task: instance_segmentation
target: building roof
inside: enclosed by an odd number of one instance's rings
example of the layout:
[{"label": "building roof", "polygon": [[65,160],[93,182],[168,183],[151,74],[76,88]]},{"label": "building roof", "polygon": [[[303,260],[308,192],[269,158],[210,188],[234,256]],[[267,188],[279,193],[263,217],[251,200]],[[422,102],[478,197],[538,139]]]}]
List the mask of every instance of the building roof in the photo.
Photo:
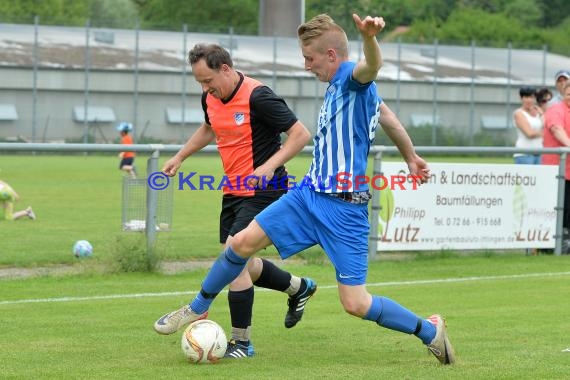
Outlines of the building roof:
[{"label": "building roof", "polygon": [[[135,30],[90,28],[88,32],[85,28],[72,27],[38,26],[37,67],[66,68],[86,68],[86,41],[89,34],[89,67],[93,69],[116,70],[126,70],[175,71],[190,70],[186,62],[186,51],[199,42],[218,43],[230,50],[236,67],[251,75],[257,74],[303,76],[311,75],[303,70],[303,61],[296,38],[190,33],[154,31],[138,31],[139,60],[135,66],[136,34]],[[408,81],[412,80],[431,81],[461,82],[470,82],[472,77],[476,82],[493,83],[529,84],[552,86],[555,73],[561,69],[570,69],[570,58],[537,50],[523,50],[461,46],[381,43],[384,61],[380,76],[392,80]],[[0,24],[0,66],[34,66],[34,25]],[[358,60],[361,56],[361,47],[359,41],[351,41],[351,60]]]}]

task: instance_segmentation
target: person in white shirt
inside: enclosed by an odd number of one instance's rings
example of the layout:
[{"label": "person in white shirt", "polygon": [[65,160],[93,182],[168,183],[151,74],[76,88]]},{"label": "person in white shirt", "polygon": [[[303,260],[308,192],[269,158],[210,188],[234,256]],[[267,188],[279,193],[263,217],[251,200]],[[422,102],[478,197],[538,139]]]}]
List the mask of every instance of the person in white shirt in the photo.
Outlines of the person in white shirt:
[{"label": "person in white shirt", "polygon": [[[536,90],[532,87],[521,87],[519,91],[522,106],[515,110],[513,114],[514,124],[517,128],[517,139],[515,145],[518,148],[542,148],[543,132],[544,125],[541,108],[536,105]],[[540,155],[527,153],[514,153],[514,159],[516,164],[531,164],[535,165],[540,163]]]}]

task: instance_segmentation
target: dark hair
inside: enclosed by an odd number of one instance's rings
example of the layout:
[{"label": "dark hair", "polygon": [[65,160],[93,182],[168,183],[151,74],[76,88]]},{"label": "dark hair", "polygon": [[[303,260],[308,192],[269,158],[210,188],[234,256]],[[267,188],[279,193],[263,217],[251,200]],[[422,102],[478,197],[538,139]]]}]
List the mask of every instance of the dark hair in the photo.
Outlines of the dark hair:
[{"label": "dark hair", "polygon": [[222,47],[218,45],[214,44],[196,44],[189,52],[188,56],[188,60],[191,65],[196,63],[201,60],[204,59],[206,63],[209,68],[215,70],[219,70],[223,64],[233,67],[233,62],[230,56],[229,52]]},{"label": "dark hair", "polygon": [[533,96],[535,96],[536,92],[536,89],[533,87],[527,86],[523,86],[525,87],[521,87],[519,91],[520,97]]},{"label": "dark hair", "polygon": [[536,97],[537,103],[542,104],[546,103],[552,99],[552,92],[547,88],[541,88],[543,89],[539,89],[536,93]]}]

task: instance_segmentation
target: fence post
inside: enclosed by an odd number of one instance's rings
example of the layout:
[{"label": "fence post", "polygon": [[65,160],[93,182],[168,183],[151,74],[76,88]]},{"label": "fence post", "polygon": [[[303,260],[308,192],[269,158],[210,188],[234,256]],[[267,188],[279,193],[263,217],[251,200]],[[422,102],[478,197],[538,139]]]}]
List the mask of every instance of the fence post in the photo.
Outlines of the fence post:
[{"label": "fence post", "polygon": [[[147,184],[146,196],[147,200],[145,229],[147,244],[147,257],[150,259],[153,255],[153,250],[156,237],[156,218],[158,198],[157,191]],[[147,161],[147,178],[150,178],[151,174],[158,171],[158,165],[159,151],[155,149]]]},{"label": "fence post", "polygon": [[[371,190],[372,197],[371,202],[370,227],[369,236],[368,252],[369,260],[375,258],[377,254],[379,237],[378,236],[378,225],[379,213],[381,209],[380,200],[380,191],[372,187]],[[382,174],[381,170],[382,152],[380,151],[374,156],[373,173],[373,177],[377,176]]]},{"label": "fence post", "polygon": [[511,94],[512,82],[511,78],[512,74],[512,43],[508,41],[507,50],[507,73],[508,73],[507,77],[506,92],[506,105],[505,109],[506,113],[506,125],[508,131],[512,125],[511,120],[512,113],[511,106]]},{"label": "fence post", "polygon": [[437,145],[437,130],[436,132],[438,122],[437,118],[438,112],[438,105],[437,101],[438,91],[438,41],[437,37],[434,41],[434,63],[432,87],[432,144],[433,146]]},{"label": "fence post", "polygon": [[189,62],[187,62],[187,53],[188,55],[187,46],[187,35],[188,33],[187,24],[183,24],[183,50],[181,86],[181,134],[180,139],[183,143],[185,137],[186,127],[186,101],[187,91],[186,87],[187,69]]},{"label": "fence post", "polygon": [[397,46],[398,46],[397,51],[397,68],[396,91],[396,115],[400,115],[401,95],[401,71],[402,63],[401,59],[402,51],[402,45],[401,36],[398,37]]},{"label": "fence post", "polygon": [[[139,68],[140,52],[139,48],[140,28],[140,22],[138,18],[137,18],[135,26],[135,47],[133,63],[134,67],[133,74],[133,80],[134,84],[133,93],[133,120],[132,122],[136,132],[137,128],[140,132],[140,130],[138,123],[139,93]],[[134,132],[133,137],[136,141],[136,135]]]},{"label": "fence post", "polygon": [[[89,106],[89,82],[90,60],[90,49],[89,45],[90,33],[90,20],[88,19],[85,26],[85,44],[86,42],[85,51],[84,85],[84,95],[83,136],[83,143],[86,144],[88,143],[89,126],[88,122],[89,116],[88,110]],[[84,153],[87,154],[87,152]]]},{"label": "fence post", "polygon": [[475,75],[476,61],[476,49],[475,40],[471,40],[471,67],[470,90],[470,103],[469,107],[470,111],[469,124],[469,145],[472,146],[474,145],[474,133],[475,127],[474,129],[475,119],[475,81],[476,73]]},{"label": "fence post", "polygon": [[543,58],[542,66],[542,86],[546,86],[546,79],[547,61],[548,51],[548,47],[545,43],[543,46],[542,54]]},{"label": "fence post", "polygon": [[274,30],[273,37],[273,44],[272,48],[273,52],[272,63],[272,87],[271,87],[274,92],[277,92],[277,56],[278,44],[277,35],[275,31]]},{"label": "fence post", "polygon": [[556,210],[556,224],[555,247],[554,253],[558,256],[562,254],[562,247],[564,236],[563,222],[564,220],[564,210],[565,188],[565,172],[567,156],[567,153],[562,153],[560,156],[559,168],[558,173],[558,196]]},{"label": "fence post", "polygon": [[38,75],[38,53],[39,49],[38,38],[39,20],[39,16],[36,15],[34,18],[34,34],[33,57],[33,65],[32,104],[32,143],[38,142],[36,141],[37,119],[37,92],[38,83],[37,79]]}]

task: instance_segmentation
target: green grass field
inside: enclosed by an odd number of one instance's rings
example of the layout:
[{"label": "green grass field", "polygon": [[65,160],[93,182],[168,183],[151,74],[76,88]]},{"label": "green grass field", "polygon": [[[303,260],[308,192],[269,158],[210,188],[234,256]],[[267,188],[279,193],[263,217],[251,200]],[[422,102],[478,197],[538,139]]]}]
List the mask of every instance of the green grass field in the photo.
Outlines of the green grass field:
[{"label": "green grass field", "polygon": [[[0,177],[12,185],[23,199],[15,205],[17,210],[32,205],[38,217],[37,221],[21,220],[11,223],[0,221],[0,233],[7,238],[0,238],[0,268],[7,265],[32,267],[59,264],[72,264],[77,261],[71,255],[72,244],[77,240],[86,239],[93,244],[97,260],[106,260],[114,252],[123,246],[122,240],[140,240],[144,245],[144,235],[140,233],[125,233],[121,231],[121,203],[122,179],[116,156],[97,156],[74,155],[59,156],[39,154],[35,156],[27,155],[0,155]],[[197,191],[185,190],[174,190],[174,204],[172,232],[158,233],[156,254],[166,260],[181,260],[212,257],[219,249],[218,223],[222,192],[209,190]],[[211,154],[191,157],[181,168],[182,172],[195,172],[220,178],[222,174],[220,158]],[[288,166],[290,174],[299,177],[304,176],[310,162],[308,155],[293,159]],[[496,158],[463,158],[437,157],[432,160],[504,162]],[[139,155],[136,162],[140,172],[144,172],[146,167],[146,157]],[[275,254],[274,250],[268,248],[268,254]],[[159,161],[164,162],[168,155]]]},{"label": "green grass field", "polygon": [[[120,232],[121,180],[115,156],[89,156],[13,155],[0,157],[0,177],[13,185],[23,198],[18,206],[32,205],[39,218],[35,221],[0,222],[0,270],[35,269],[65,265],[77,269],[79,274],[56,275],[41,271],[34,278],[0,277],[0,378],[5,379],[203,379],[251,378],[258,379],[403,379],[560,379],[568,377],[569,347],[568,318],[570,314],[568,256],[526,256],[522,252],[498,253],[380,254],[378,260],[371,262],[368,279],[370,292],[391,297],[424,317],[437,311],[447,317],[450,336],[458,356],[458,364],[447,367],[439,365],[417,338],[390,331],[347,315],[339,304],[333,269],[316,248],[307,254],[308,263],[285,262],[285,268],[301,276],[311,276],[319,282],[319,291],[309,303],[303,322],[289,331],[282,326],[287,303],[285,294],[257,290],[252,337],[258,355],[248,360],[225,360],[216,365],[193,365],[185,361],[180,348],[180,333],[161,337],[151,329],[156,318],[190,300],[198,289],[206,271],[199,269],[170,275],[159,273],[127,273],[111,270],[117,253],[131,241],[145,245],[141,234]],[[220,193],[213,191],[174,191],[173,232],[158,234],[157,253],[162,261],[183,261],[216,257],[219,247],[217,232]],[[219,160],[212,156],[197,156],[181,169],[216,175],[221,174]],[[229,332],[230,327],[226,295],[220,294],[209,315]],[[74,240],[89,239],[96,250],[93,258],[79,261],[70,254]],[[292,175],[304,175],[308,158],[300,157],[289,165]],[[138,157],[139,171],[146,159]],[[274,257],[274,251],[269,248],[265,254]]]}]

